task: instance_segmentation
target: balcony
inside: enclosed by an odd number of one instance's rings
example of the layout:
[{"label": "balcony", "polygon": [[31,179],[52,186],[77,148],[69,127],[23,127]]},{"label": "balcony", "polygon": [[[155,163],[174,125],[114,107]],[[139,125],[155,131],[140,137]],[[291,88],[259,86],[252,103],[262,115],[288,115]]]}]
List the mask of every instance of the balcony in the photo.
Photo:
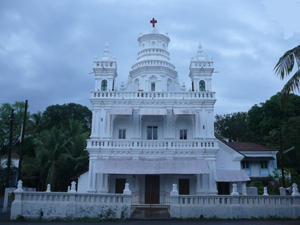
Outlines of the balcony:
[{"label": "balcony", "polygon": [[192,141],[186,140],[182,141],[176,140],[172,141],[160,140],[137,140],[139,141],[133,140],[102,140],[89,139],[87,142],[87,149],[101,149],[134,149],[138,150],[147,149],[151,150],[166,149],[176,150],[179,149],[184,150],[189,149],[193,150],[206,149],[214,149],[218,147],[217,140],[213,141],[200,141],[190,140]]},{"label": "balcony", "polygon": [[142,91],[132,92],[128,92],[108,91],[92,91],[91,94],[92,92],[91,98],[112,99],[127,99],[125,98],[132,99],[215,99],[215,92],[146,92]]}]

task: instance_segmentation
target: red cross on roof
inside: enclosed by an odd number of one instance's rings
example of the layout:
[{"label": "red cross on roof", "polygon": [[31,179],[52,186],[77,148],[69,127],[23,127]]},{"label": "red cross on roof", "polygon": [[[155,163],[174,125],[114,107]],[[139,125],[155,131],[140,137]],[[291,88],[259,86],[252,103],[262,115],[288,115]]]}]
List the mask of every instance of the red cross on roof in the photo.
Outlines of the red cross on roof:
[{"label": "red cross on roof", "polygon": [[151,20],[150,19],[150,23],[152,23],[152,26],[155,27],[155,23],[157,23],[157,19],[156,21],[154,18]]}]

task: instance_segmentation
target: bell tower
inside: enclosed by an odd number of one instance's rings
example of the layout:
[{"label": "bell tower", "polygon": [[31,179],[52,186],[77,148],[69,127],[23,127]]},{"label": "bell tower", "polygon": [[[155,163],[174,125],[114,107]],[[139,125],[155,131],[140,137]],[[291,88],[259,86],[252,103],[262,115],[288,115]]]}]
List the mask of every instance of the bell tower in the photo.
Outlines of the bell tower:
[{"label": "bell tower", "polygon": [[111,57],[109,53],[109,47],[108,43],[106,43],[103,56],[99,59],[95,55],[94,64],[94,68],[93,68],[95,76],[95,91],[113,91],[114,89],[115,78],[117,77],[117,68],[116,57]]},{"label": "bell tower", "polygon": [[191,60],[189,69],[190,71],[189,75],[191,79],[192,83],[192,91],[201,92],[212,91],[211,77],[214,70],[212,57],[209,58],[211,59],[207,59],[204,55],[203,57],[203,52],[202,48],[201,43],[199,43],[198,50],[196,57],[192,57]]}]

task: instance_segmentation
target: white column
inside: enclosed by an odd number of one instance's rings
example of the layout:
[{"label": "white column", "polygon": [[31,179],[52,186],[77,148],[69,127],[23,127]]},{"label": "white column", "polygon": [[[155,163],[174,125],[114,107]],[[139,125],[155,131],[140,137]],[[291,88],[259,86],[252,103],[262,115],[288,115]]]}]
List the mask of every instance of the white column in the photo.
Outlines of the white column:
[{"label": "white column", "polygon": [[88,183],[88,187],[87,192],[90,192],[95,193],[96,191],[96,173],[94,173],[94,168],[96,160],[92,159],[91,161],[91,158],[89,162],[89,166]]},{"label": "white column", "polygon": [[199,194],[204,194],[205,192],[203,184],[204,179],[203,181],[203,174],[197,174],[197,180],[196,193]]},{"label": "white column", "polygon": [[131,131],[132,135],[132,139],[140,139],[140,135],[141,131],[140,133],[139,121],[140,117],[139,115],[139,111],[138,109],[134,109],[133,112],[132,116],[133,120],[132,129]]},{"label": "white column", "polygon": [[195,114],[195,118],[194,125],[195,123],[194,132],[194,136],[195,138],[199,138],[201,135],[201,110],[199,111]]},{"label": "white column", "polygon": [[98,128],[99,122],[99,111],[97,110],[93,110],[92,119],[92,125],[91,138],[99,138]]},{"label": "white column", "polygon": [[246,186],[246,182],[242,182],[241,184],[242,188],[242,195],[247,195]]},{"label": "white column", "polygon": [[208,137],[212,137],[210,138],[214,137],[214,124],[213,115],[213,111],[212,109],[208,109],[206,110],[207,120],[206,118],[207,124],[207,133],[206,133]]},{"label": "white column", "polygon": [[170,108],[168,109],[167,110],[167,114],[165,118],[165,139],[174,139],[174,134],[172,130],[173,126],[173,112],[171,108]]},{"label": "white column", "polygon": [[104,139],[108,139],[112,138],[110,136],[110,116],[109,109],[105,109],[104,114],[104,119],[103,117],[104,123],[104,133],[103,137]]},{"label": "white column", "polygon": [[216,194],[218,193],[215,179],[216,179],[216,160],[214,159],[210,159],[206,161],[208,162],[208,167],[210,172],[209,177],[209,182],[208,180],[209,186],[209,191],[208,189],[209,194]]},{"label": "white column", "polygon": [[100,174],[101,184],[100,193],[108,193],[108,174]]}]

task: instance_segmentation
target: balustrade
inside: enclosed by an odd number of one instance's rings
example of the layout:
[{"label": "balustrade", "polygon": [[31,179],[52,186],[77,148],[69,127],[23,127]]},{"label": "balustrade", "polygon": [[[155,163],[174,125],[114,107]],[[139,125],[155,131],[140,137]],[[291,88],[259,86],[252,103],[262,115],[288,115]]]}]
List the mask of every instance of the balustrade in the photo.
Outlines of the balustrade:
[{"label": "balustrade", "polygon": [[27,201],[34,202],[67,202],[74,201],[74,198],[72,201],[71,196],[75,196],[75,202],[80,203],[103,203],[114,204],[123,203],[123,195],[121,194],[97,194],[79,193],[69,194],[71,193],[57,192],[23,192],[22,195],[22,201],[27,202]]},{"label": "balustrade", "polygon": [[146,92],[142,91],[138,92],[131,92],[105,91],[92,91],[92,98],[103,98],[126,99],[124,98],[137,99],[214,99],[215,97],[215,92]]},{"label": "balustrade", "polygon": [[214,148],[216,145],[216,141],[191,141],[187,140],[183,141],[175,141],[145,140],[133,141],[127,140],[129,141],[119,140],[94,140],[90,139],[89,141],[88,139],[88,148],[121,148],[142,149],[193,149]]},{"label": "balustrade", "polygon": [[199,195],[195,196],[191,195],[187,196],[179,195],[178,198],[178,204],[183,205],[231,205],[232,203],[232,199],[237,197],[239,201],[238,201],[240,205],[278,205],[282,206],[289,205],[293,205],[293,197],[291,196],[237,196],[227,196],[223,195],[213,196],[209,196]]}]

